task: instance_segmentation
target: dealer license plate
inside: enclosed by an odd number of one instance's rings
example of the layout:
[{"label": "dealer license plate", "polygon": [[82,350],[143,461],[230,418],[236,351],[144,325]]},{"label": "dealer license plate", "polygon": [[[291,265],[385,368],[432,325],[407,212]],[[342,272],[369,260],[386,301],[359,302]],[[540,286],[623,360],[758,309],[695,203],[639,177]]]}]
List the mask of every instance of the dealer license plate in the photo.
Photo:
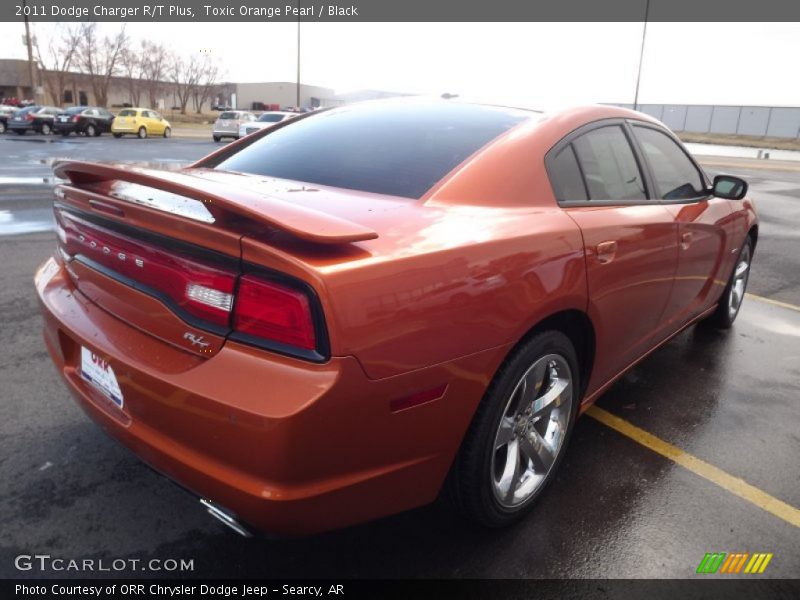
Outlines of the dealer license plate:
[{"label": "dealer license plate", "polygon": [[82,346],[81,351],[81,374],[84,379],[91,383],[110,399],[119,407],[122,408],[124,401],[117,379],[113,370],[106,360]]}]

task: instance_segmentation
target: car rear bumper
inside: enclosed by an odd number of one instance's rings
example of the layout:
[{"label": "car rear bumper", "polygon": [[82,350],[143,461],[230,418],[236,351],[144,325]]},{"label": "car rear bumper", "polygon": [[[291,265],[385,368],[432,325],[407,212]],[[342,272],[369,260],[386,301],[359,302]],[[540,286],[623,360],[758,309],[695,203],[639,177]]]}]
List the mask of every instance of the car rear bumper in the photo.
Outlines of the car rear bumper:
[{"label": "car rear bumper", "polygon": [[212,133],[213,136],[222,137],[240,138],[238,131],[222,130],[214,130]]},{"label": "car rear bumper", "polygon": [[78,129],[76,123],[61,123],[56,121],[53,126],[53,131],[58,133],[67,132],[74,132]]},{"label": "car rear bumper", "polygon": [[7,124],[8,129],[13,130],[36,130],[37,126],[29,122],[24,123],[20,122],[9,121]]},{"label": "car rear bumper", "polygon": [[[341,527],[423,505],[435,499],[491,373],[506,353],[500,348],[385,380],[369,380],[354,357],[335,357],[320,366],[229,342],[210,359],[190,354],[127,325],[88,300],[74,286],[63,264],[51,257],[36,273],[36,286],[44,317],[44,336],[51,358],[81,407],[102,428],[157,470],[200,496],[221,505],[255,528],[283,535],[305,534]],[[116,374],[124,399],[122,410],[80,376],[81,345],[107,360]],[[392,401],[446,384],[442,397],[415,407],[392,412]]]}]

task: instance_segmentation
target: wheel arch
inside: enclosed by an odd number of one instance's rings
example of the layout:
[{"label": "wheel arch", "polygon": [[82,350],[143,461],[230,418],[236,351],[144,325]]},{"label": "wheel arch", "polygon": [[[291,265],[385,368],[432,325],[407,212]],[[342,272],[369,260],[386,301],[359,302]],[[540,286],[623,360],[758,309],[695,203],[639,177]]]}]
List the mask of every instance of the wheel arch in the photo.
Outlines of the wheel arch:
[{"label": "wheel arch", "polygon": [[586,312],[576,309],[567,309],[552,314],[540,320],[527,331],[509,352],[505,360],[512,356],[517,349],[529,339],[539,333],[549,330],[555,330],[559,331],[568,337],[572,343],[579,360],[580,392],[581,399],[586,391],[595,359],[596,339],[595,330],[591,320]]},{"label": "wheel arch", "polygon": [[751,239],[752,246],[753,252],[755,249],[757,244],[758,238],[758,233],[759,227],[757,223],[751,226],[746,235]]}]

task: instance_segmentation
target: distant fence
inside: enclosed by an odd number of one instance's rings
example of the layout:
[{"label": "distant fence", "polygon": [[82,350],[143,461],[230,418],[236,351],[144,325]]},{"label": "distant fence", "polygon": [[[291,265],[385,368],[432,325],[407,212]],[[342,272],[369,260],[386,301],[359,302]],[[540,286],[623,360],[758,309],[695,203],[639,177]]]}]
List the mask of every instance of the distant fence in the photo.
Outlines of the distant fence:
[{"label": "distant fence", "polygon": [[[723,105],[640,104],[638,110],[657,118],[674,131],[693,133],[704,133],[775,137],[794,139],[800,138],[800,107],[727,106]],[[633,108],[633,104],[616,104],[626,108]]]}]

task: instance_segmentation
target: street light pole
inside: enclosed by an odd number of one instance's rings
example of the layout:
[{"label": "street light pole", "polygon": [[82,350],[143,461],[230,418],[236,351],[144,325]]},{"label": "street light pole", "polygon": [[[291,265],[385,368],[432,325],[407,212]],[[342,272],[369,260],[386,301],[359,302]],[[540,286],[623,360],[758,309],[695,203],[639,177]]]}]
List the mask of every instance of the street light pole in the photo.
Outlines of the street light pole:
[{"label": "street light pole", "polygon": [[300,46],[301,42],[300,35],[300,20],[298,16],[297,29],[297,64],[296,87],[296,106],[299,110],[300,106],[300,98],[301,94],[300,81]]},{"label": "street light pole", "polygon": [[640,82],[645,44],[649,12],[650,0],[646,0],[646,5],[644,23],[640,53],[638,69],[636,83],[634,103],[634,110],[638,110],[638,103]]},{"label": "street light pole", "polygon": [[31,97],[35,102],[36,96],[36,82],[34,78],[34,65],[33,58],[32,43],[27,12],[27,0],[23,0],[23,13],[25,32],[28,60],[28,67],[31,90]]}]

